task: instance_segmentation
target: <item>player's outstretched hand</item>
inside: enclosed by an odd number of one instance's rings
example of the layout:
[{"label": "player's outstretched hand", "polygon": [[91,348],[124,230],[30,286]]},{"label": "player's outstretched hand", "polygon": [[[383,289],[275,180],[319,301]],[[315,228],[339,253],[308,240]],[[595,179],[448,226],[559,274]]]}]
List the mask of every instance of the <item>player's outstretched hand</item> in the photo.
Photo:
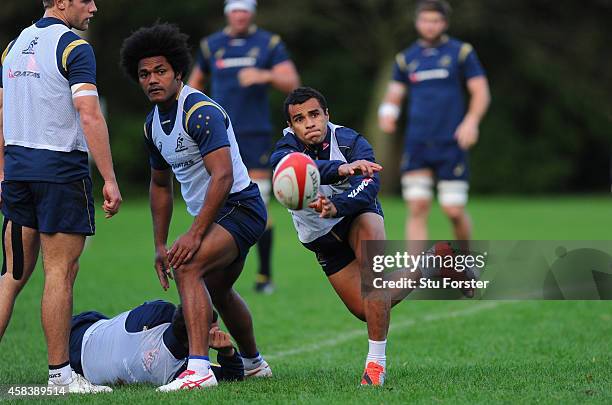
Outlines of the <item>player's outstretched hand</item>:
[{"label": "player's outstretched hand", "polygon": [[202,237],[197,235],[193,232],[189,231],[181,236],[176,240],[171,248],[167,253],[170,266],[174,269],[178,269],[182,265],[190,261],[200,247],[202,241]]},{"label": "player's outstretched hand", "polygon": [[209,346],[214,349],[218,351],[221,355],[229,356],[233,355],[233,346],[230,335],[224,331],[220,330],[218,326],[214,326],[216,327],[211,328],[209,334]]},{"label": "player's outstretched hand", "polygon": [[156,249],[155,262],[155,268],[161,285],[164,290],[168,290],[169,286],[168,278],[172,279],[172,275],[169,263],[168,262],[167,252],[164,246],[160,249]]},{"label": "player's outstretched hand", "polygon": [[379,164],[365,160],[357,160],[350,163],[346,163],[339,166],[338,171],[339,176],[343,177],[357,175],[361,174],[368,177],[373,177],[376,172],[382,171],[383,167]]},{"label": "player's outstretched hand", "polygon": [[332,218],[336,216],[337,210],[334,204],[326,197],[320,194],[315,201],[311,202],[308,206],[316,211],[320,213],[320,218]]},{"label": "player's outstretched hand", "polygon": [[467,117],[460,123],[455,132],[455,137],[461,149],[466,150],[470,149],[477,142],[479,135],[479,131],[478,122]]},{"label": "player's outstretched hand", "polygon": [[115,180],[105,181],[103,188],[103,192],[104,202],[102,207],[105,213],[105,218],[110,218],[116,214],[119,210],[120,206],[122,202],[122,199],[118,184]]}]

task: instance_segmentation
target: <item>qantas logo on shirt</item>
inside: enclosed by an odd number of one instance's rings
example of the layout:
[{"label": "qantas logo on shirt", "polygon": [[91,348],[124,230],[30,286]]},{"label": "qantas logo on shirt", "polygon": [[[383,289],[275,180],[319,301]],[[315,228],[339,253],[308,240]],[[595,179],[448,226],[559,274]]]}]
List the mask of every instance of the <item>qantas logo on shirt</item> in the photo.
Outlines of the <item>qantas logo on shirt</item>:
[{"label": "qantas logo on shirt", "polygon": [[252,57],[237,57],[239,58],[234,58],[218,59],[216,62],[216,68],[221,69],[239,67],[250,67],[255,66],[256,62],[256,58]]},{"label": "qantas logo on shirt", "polygon": [[14,79],[23,77],[27,77],[31,78],[40,79],[41,76],[39,72],[29,71],[28,70],[22,71],[12,71],[12,69],[9,69],[8,74],[8,78],[10,79]]},{"label": "qantas logo on shirt", "polygon": [[372,178],[366,178],[360,183],[358,187],[349,193],[348,196],[350,198],[354,198],[368,186],[373,180]]},{"label": "qantas logo on shirt", "polygon": [[38,43],[38,41],[39,37],[35,37],[30,43],[28,47],[26,49],[22,50],[22,54],[31,54],[31,55],[35,54],[34,49],[34,45],[35,47]]},{"label": "qantas logo on shirt", "polygon": [[409,76],[410,82],[415,83],[429,80],[440,79],[445,79],[449,77],[449,71],[446,69],[434,69],[430,70],[426,70],[412,73]]}]

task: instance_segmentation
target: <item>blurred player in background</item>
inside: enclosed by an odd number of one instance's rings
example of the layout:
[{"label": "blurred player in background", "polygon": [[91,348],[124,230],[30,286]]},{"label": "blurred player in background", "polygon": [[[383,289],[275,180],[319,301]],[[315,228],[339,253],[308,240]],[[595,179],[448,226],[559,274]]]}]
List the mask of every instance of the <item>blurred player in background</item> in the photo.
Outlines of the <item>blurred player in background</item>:
[{"label": "blurred player in background", "polygon": [[[415,25],[419,38],[417,42],[397,55],[393,72],[393,77],[379,111],[379,126],[386,133],[395,133],[403,99],[410,90],[407,108],[407,123],[404,155],[402,159],[402,193],[410,211],[406,223],[406,239],[411,240],[428,240],[427,222],[431,204],[434,178],[437,182],[438,198],[444,212],[451,222],[455,237],[459,240],[469,240],[471,236],[471,221],[465,209],[468,196],[468,151],[478,140],[480,123],[486,112],[490,102],[489,88],[485,73],[471,45],[449,37],[445,34],[449,25],[450,7],[444,0],[425,0],[419,2],[416,9]],[[466,112],[464,85],[469,93],[469,102]]]},{"label": "blurred player in background", "polygon": [[[155,299],[110,319],[101,313],[93,311],[84,312],[73,317],[70,338],[70,363],[74,370],[95,384],[118,384],[151,383],[159,386],[168,383],[185,371],[187,365],[188,347],[188,337],[182,309],[169,302]],[[244,379],[243,361],[233,346],[229,335],[218,328],[217,313],[213,312],[212,324],[209,335],[209,346],[217,351],[217,360],[220,364],[210,366],[217,380],[232,381]]]},{"label": "blurred player in background", "polygon": [[[270,368],[257,351],[251,315],[246,304],[232,286],[241,273],[249,250],[264,232],[267,216],[257,185],[252,183],[241,159],[230,119],[224,109],[201,92],[182,84],[191,62],[186,36],[173,25],[158,24],[137,31],[124,41],[121,51],[121,63],[126,73],[139,84],[148,98],[155,106],[145,120],[145,142],[149,150],[151,170],[150,195],[156,253],[155,266],[162,288],[169,288],[168,277],[172,268],[180,296],[189,336],[189,358],[187,370],[173,381],[158,389],[162,391],[209,387],[217,384],[208,359],[208,339],[212,313],[211,299],[240,348],[247,375],[271,376]],[[167,249],[167,240],[173,205],[173,172],[178,181],[189,213],[195,217],[192,226]]]},{"label": "blurred player in background", "polygon": [[383,168],[375,162],[373,150],[365,138],[353,130],[330,123],[326,100],[318,91],[307,87],[301,87],[292,92],[285,101],[285,112],[288,125],[271,156],[271,163],[274,168],[283,157],[292,152],[302,152],[315,159],[321,175],[321,197],[306,209],[298,211],[291,211],[300,242],[307,248],[316,253],[317,259],[334,289],[346,306],[356,317],[367,322],[369,339],[369,350],[366,360],[366,367],[361,384],[366,385],[382,385],[384,381],[386,361],[386,338],[388,330],[390,305],[383,300],[363,299],[361,293],[361,267],[363,262],[361,240],[385,240],[385,233],[382,209],[377,197],[380,185],[377,172]]},{"label": "blurred player in background", "polygon": [[[269,116],[268,89],[270,85],[287,94],[299,85],[299,76],[279,36],[256,27],[253,23],[257,4],[257,0],[226,0],[224,10],[228,25],[224,30],[215,33],[202,40],[197,56],[197,63],[193,70],[189,79],[189,86],[203,91],[207,79],[210,83],[212,98],[226,110],[232,121],[241,155],[252,179],[258,185],[265,203],[268,203],[271,190],[271,172],[269,166],[269,155],[272,145],[272,127]],[[271,281],[271,249],[273,236],[271,224],[269,220],[265,231],[258,243],[260,265],[255,288],[258,292],[271,293],[274,287]]]},{"label": "blurred player in background", "polygon": [[107,127],[100,109],[96,85],[96,64],[93,49],[87,42],[72,32],[72,28],[86,30],[97,9],[94,0],[43,0],[45,11],[43,18],[21,32],[18,38],[11,42],[2,54],[2,79],[0,83],[0,113],[2,124],[0,128],[0,177],[3,181],[1,197],[4,220],[3,232],[4,262],[0,284],[0,339],[6,330],[17,294],[27,282],[35,266],[41,247],[45,277],[42,304],[42,323],[47,344],[49,367],[48,385],[68,387],[69,392],[82,393],[111,391],[108,387],[96,386],[72,371],[69,362],[69,338],[73,288],[86,235],[93,235],[95,231],[92,186],[88,164],[88,149],[93,157],[103,180],[103,208],[108,219],[119,211],[121,197],[113,167]]}]

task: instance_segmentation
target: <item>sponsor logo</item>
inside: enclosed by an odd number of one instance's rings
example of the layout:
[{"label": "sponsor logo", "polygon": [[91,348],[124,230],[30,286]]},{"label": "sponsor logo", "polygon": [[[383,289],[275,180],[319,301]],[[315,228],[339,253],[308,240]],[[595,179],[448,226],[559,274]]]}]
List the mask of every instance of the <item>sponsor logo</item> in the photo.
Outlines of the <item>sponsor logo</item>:
[{"label": "sponsor logo", "polygon": [[57,378],[61,377],[61,373],[55,373],[53,374],[49,374],[49,379],[56,378]]},{"label": "sponsor logo", "polygon": [[143,368],[145,372],[151,373],[152,371],[152,367],[153,363],[158,355],[159,351],[159,349],[153,349],[151,350],[146,351],[143,353],[142,364]]},{"label": "sponsor logo", "polygon": [[177,169],[186,168],[192,166],[196,163],[193,159],[190,159],[190,160],[182,162],[176,163],[171,164],[171,165],[173,169]]},{"label": "sponsor logo", "polygon": [[30,43],[28,47],[26,49],[22,50],[22,54],[28,54],[32,55],[35,54],[34,49],[34,48],[38,43],[38,41],[39,37],[35,37]]},{"label": "sponsor logo", "polygon": [[348,195],[349,198],[354,198],[368,186],[373,180],[372,178],[366,178],[358,185],[356,189],[352,190]]},{"label": "sponsor logo", "polygon": [[429,80],[440,79],[445,79],[449,77],[449,71],[446,69],[434,69],[430,70],[426,70],[412,73],[409,76],[410,82],[415,83]]},{"label": "sponsor logo", "polygon": [[160,153],[162,152],[163,147],[163,143],[160,141],[157,146]]},{"label": "sponsor logo", "polygon": [[177,139],[177,144],[175,150],[176,154],[177,153],[184,151],[188,149],[187,147],[183,145],[184,139],[180,134]]},{"label": "sponsor logo", "polygon": [[8,74],[8,78],[10,79],[14,79],[18,78],[25,77],[40,79],[41,76],[39,72],[29,71],[30,70],[20,71],[13,71],[9,68]]},{"label": "sponsor logo", "polygon": [[236,58],[219,59],[215,62],[218,69],[232,68],[237,67],[250,67],[255,66],[256,62],[256,58],[252,57],[240,57]]}]

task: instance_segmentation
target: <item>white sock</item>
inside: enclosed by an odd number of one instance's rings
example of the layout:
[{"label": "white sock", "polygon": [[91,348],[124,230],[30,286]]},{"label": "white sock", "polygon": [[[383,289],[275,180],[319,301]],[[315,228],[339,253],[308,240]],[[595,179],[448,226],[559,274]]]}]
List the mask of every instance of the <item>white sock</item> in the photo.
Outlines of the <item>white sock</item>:
[{"label": "white sock", "polygon": [[70,366],[69,361],[63,364],[58,366],[49,366],[49,381],[59,385],[66,385],[70,383],[72,379],[72,370]]},{"label": "white sock", "polygon": [[187,369],[195,372],[199,375],[204,376],[208,375],[210,371],[210,362],[208,356],[189,356],[188,362]]},{"label": "white sock", "polygon": [[387,340],[381,341],[376,341],[368,339],[369,345],[369,351],[366,360],[366,367],[369,362],[375,362],[386,368],[386,346]]},{"label": "white sock", "polygon": [[243,354],[242,358],[243,364],[246,371],[249,371],[257,368],[262,364],[264,360],[262,356],[258,353],[257,353],[255,357],[250,358],[246,357]]}]

